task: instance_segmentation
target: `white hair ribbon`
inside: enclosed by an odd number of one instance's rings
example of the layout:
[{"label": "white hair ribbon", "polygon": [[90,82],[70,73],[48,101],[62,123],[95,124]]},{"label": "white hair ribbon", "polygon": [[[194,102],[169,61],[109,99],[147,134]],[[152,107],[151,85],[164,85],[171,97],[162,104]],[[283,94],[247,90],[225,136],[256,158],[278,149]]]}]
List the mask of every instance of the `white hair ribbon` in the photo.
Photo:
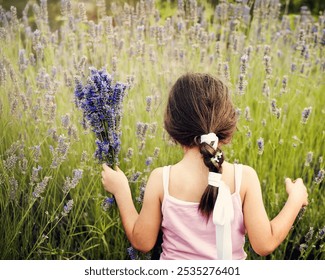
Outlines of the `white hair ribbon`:
[{"label": "white hair ribbon", "polygon": [[219,259],[232,259],[232,244],[231,223],[234,218],[234,213],[232,200],[230,191],[228,187],[224,183],[221,179],[222,174],[213,172],[209,172],[208,180],[208,184],[215,187],[218,187],[218,196],[214,206],[213,213],[213,222],[216,226],[216,235],[217,255]]},{"label": "white hair ribbon", "polygon": [[208,143],[206,144],[211,145],[216,151],[216,149],[218,146],[218,138],[216,134],[212,132],[212,133],[201,135],[201,143]]}]

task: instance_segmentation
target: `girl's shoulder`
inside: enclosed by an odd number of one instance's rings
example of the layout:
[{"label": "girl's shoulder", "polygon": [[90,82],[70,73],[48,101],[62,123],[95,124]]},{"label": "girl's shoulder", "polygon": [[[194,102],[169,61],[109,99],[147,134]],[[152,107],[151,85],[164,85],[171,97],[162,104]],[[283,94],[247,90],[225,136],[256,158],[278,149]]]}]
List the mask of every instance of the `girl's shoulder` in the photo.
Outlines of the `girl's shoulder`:
[{"label": "girl's shoulder", "polygon": [[152,189],[152,191],[158,195],[160,200],[161,201],[162,201],[163,195],[163,167],[158,167],[154,169],[153,169],[150,174],[149,179],[148,178],[146,189],[148,188],[148,187]]},{"label": "girl's shoulder", "polygon": [[256,170],[252,167],[247,165],[242,165],[242,179],[241,186],[242,200],[244,203],[247,192],[251,191],[255,188],[260,188],[260,184]]},{"label": "girl's shoulder", "polygon": [[247,178],[256,177],[257,175],[256,171],[253,167],[246,165],[242,165],[243,178],[244,180],[244,176],[247,180]]},{"label": "girl's shoulder", "polygon": [[155,179],[158,178],[156,179],[160,178],[161,179],[163,175],[163,171],[164,167],[158,167],[154,169],[153,169],[150,174],[150,178],[151,177]]}]

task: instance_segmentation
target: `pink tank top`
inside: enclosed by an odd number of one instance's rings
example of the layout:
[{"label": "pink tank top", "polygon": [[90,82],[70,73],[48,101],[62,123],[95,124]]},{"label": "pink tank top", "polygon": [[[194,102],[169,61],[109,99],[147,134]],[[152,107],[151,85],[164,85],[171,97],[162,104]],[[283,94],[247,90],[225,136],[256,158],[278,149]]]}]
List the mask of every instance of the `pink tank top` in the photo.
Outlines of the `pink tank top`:
[{"label": "pink tank top", "polygon": [[[169,180],[170,166],[163,167],[163,176],[164,196],[162,204],[162,225],[161,227],[163,234],[162,252],[160,256],[160,260],[177,260],[214,259],[218,259],[216,245],[216,229],[211,217],[206,223],[206,219],[198,212],[198,203],[183,201],[169,195]],[[245,259],[247,256],[243,248],[245,241],[245,229],[243,220],[242,205],[240,194],[240,189],[242,173],[242,165],[235,164],[235,191],[231,196],[233,202],[234,214],[234,218],[231,225],[232,235],[232,259]]]}]

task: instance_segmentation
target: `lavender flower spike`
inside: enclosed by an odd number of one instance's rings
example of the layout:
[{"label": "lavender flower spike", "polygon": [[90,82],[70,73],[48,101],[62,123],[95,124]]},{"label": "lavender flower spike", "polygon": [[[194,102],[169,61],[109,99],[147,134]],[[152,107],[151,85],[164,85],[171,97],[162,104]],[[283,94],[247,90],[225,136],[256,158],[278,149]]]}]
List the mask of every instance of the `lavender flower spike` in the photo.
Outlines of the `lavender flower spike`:
[{"label": "lavender flower spike", "polygon": [[312,107],[307,107],[306,109],[305,107],[302,113],[302,116],[301,123],[306,124],[311,113],[312,109]]},{"label": "lavender flower spike", "polygon": [[87,83],[83,85],[78,77],[75,78],[75,103],[83,112],[84,118],[96,136],[96,142],[97,148],[94,155],[99,161],[101,163],[105,162],[112,167],[118,163],[118,156],[120,149],[121,142],[120,141],[121,133],[122,106],[127,86],[128,85],[118,82],[114,83],[111,75],[107,73],[105,69],[99,70],[91,66],[90,71],[90,75],[87,80]]},{"label": "lavender flower spike", "polygon": [[113,197],[106,197],[102,203],[102,208],[105,212],[106,211],[114,204],[115,200]]},{"label": "lavender flower spike", "polygon": [[41,182],[37,184],[37,185],[34,190],[32,194],[34,198],[38,198],[42,196],[41,195],[45,190],[49,181],[52,178],[49,176],[45,176]]},{"label": "lavender flower spike", "polygon": [[261,155],[263,154],[264,148],[264,140],[261,136],[257,141],[258,150],[258,154]]},{"label": "lavender flower spike", "polygon": [[128,247],[127,250],[128,253],[131,260],[136,260],[137,258],[137,251],[131,246],[132,247]]},{"label": "lavender flower spike", "polygon": [[324,169],[320,169],[317,174],[317,175],[314,180],[316,184],[319,184],[323,181],[325,173]]},{"label": "lavender flower spike", "polygon": [[64,205],[63,209],[62,213],[61,211],[62,216],[67,216],[72,209],[74,201],[72,200],[74,199],[72,199],[68,201],[66,205]]}]

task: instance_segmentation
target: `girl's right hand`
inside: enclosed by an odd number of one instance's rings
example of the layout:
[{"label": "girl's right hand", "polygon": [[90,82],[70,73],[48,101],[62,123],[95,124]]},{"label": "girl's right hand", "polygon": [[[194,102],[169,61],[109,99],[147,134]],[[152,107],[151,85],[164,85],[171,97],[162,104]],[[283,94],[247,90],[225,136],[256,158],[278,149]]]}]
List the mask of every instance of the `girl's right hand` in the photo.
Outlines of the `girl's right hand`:
[{"label": "girl's right hand", "polygon": [[115,170],[111,168],[104,163],[102,166],[103,167],[102,176],[102,183],[106,191],[111,193],[112,194],[117,197],[120,193],[122,198],[125,195],[130,193],[130,189],[129,187],[128,180],[125,174],[116,166]]},{"label": "girl's right hand", "polygon": [[288,196],[293,197],[296,199],[294,200],[300,201],[302,207],[308,205],[308,195],[307,190],[301,178],[299,178],[293,181],[289,178],[286,178],[285,182],[286,184],[286,189]]}]

